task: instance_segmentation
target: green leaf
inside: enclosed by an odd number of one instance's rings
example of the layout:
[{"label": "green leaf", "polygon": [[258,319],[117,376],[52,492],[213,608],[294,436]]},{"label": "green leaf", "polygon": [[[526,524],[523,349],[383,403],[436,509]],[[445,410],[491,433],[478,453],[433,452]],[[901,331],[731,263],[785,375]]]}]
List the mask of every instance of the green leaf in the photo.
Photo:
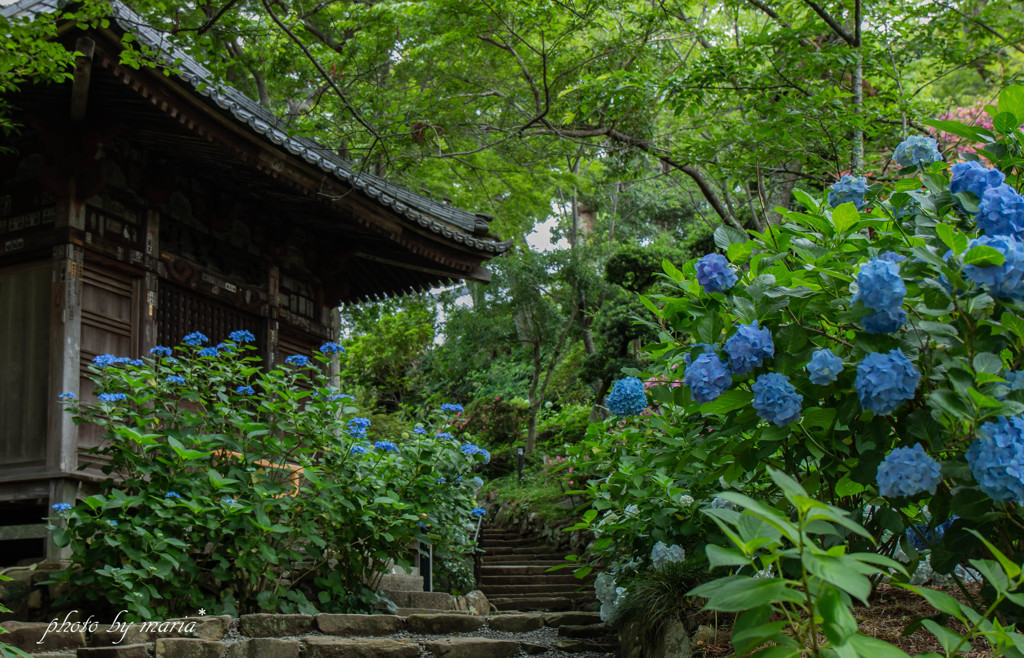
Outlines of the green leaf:
[{"label": "green leaf", "polygon": [[859,656],[869,656],[872,658],[910,658],[909,655],[900,649],[883,640],[865,635],[860,633],[856,633],[848,639],[848,644],[855,652]]},{"label": "green leaf", "polygon": [[731,389],[721,394],[718,398],[710,402],[700,405],[699,409],[701,413],[713,415],[722,415],[734,410],[748,407],[753,399],[752,392],[739,389]]},{"label": "green leaf", "polygon": [[728,260],[733,263],[740,264],[748,263],[754,248],[754,243],[750,241],[740,243],[733,243],[728,246],[727,253]]},{"label": "green leaf", "polygon": [[965,265],[972,265],[980,267],[990,267],[1003,265],[1005,261],[1005,255],[991,246],[979,245],[967,251],[964,256],[964,261]]},{"label": "green leaf", "polygon": [[726,226],[718,226],[713,233],[714,242],[720,249],[727,250],[730,244],[741,243],[748,241],[748,236],[744,232],[732,227]]},{"label": "green leaf", "polygon": [[1000,550],[974,529],[968,529],[969,532],[977,537],[989,550],[998,561],[1009,578],[1016,580],[1022,571],[1021,566],[1011,560]]},{"label": "green leaf", "polygon": [[798,189],[794,189],[793,195],[796,200],[808,210],[815,213],[820,207],[820,202],[802,190]]},{"label": "green leaf", "polygon": [[816,555],[806,551],[802,556],[802,562],[808,571],[830,584],[842,590],[866,603],[871,590],[871,582],[860,572],[867,571],[877,571],[866,567],[848,556]]},{"label": "green leaf", "polygon": [[765,578],[757,579],[747,576],[734,575],[718,579],[702,585],[690,591],[689,595],[702,597],[708,599],[704,609],[728,612],[741,612],[756,607],[782,601],[800,602],[802,598],[798,592],[789,589],[782,578]]},{"label": "green leaf", "polygon": [[751,559],[738,549],[723,547],[713,544],[707,544],[706,549],[707,557],[712,568],[720,566],[745,566],[751,564]]},{"label": "green leaf", "polygon": [[991,136],[990,132],[984,129],[973,126],[969,126],[956,121],[944,120],[930,120],[922,122],[926,125],[943,131],[975,142],[984,142],[986,136]]},{"label": "green leaf", "polygon": [[948,628],[945,627],[930,619],[925,619],[922,623],[937,639],[942,647],[948,654],[952,654],[955,648],[960,647],[964,639],[961,635]]},{"label": "green leaf", "polygon": [[1001,112],[993,119],[993,128],[1000,133],[1007,134],[1012,133],[1021,125],[1021,121],[1012,112]]},{"label": "green leaf", "polygon": [[904,584],[896,583],[896,586],[915,592],[923,598],[934,608],[939,611],[952,616],[966,623],[967,621],[963,614],[959,602],[953,597],[948,594],[934,589]]},{"label": "green leaf", "polygon": [[845,232],[860,220],[860,213],[853,202],[847,202],[840,205],[833,210],[832,217],[832,221],[837,233],[841,234]]},{"label": "green leaf", "polygon": [[823,631],[829,641],[835,645],[845,644],[850,636],[857,632],[857,623],[847,604],[836,588],[832,587],[825,587],[816,600],[818,612],[822,618]]},{"label": "green leaf", "polygon": [[[1000,92],[997,103],[998,116],[1004,113],[1008,113],[1018,117],[1024,117],[1024,86],[1018,85],[1011,85],[1006,87]],[[1019,120],[1014,128],[1020,125]]]}]

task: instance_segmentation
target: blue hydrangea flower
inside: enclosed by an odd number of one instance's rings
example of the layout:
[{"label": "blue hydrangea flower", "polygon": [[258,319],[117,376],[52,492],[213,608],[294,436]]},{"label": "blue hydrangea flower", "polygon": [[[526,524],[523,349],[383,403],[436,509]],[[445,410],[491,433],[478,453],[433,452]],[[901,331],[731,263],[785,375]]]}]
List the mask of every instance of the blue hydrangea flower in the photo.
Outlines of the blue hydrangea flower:
[{"label": "blue hydrangea flower", "polygon": [[1024,417],[999,417],[995,422],[984,423],[979,429],[979,436],[968,449],[965,456],[972,473],[982,491],[994,501],[1024,503]]},{"label": "blue hydrangea flower", "polygon": [[299,367],[303,367],[307,366],[310,362],[308,357],[301,355],[293,355],[285,358],[285,363]]},{"label": "blue hydrangea flower", "polygon": [[862,209],[866,204],[865,196],[867,192],[867,183],[866,178],[859,176],[854,176],[846,174],[830,187],[827,199],[830,206],[835,208],[844,203],[852,202],[858,210]]},{"label": "blue hydrangea flower", "polygon": [[900,267],[898,263],[886,261],[879,258],[874,258],[861,266],[857,278],[858,290],[852,300],[862,300],[864,305],[876,311],[894,310],[902,305],[907,289],[900,275]]},{"label": "blue hydrangea flower", "polygon": [[235,344],[231,342],[221,342],[216,345],[214,349],[218,352],[234,353],[237,348]]},{"label": "blue hydrangea flower", "polygon": [[65,503],[57,503],[51,506],[53,510],[58,513],[63,513],[68,512],[72,509],[72,505]]},{"label": "blue hydrangea flower", "polygon": [[921,375],[899,348],[886,353],[870,353],[858,364],[855,385],[861,405],[879,415],[889,415],[904,402],[913,399]]},{"label": "blue hydrangea flower", "polygon": [[1024,248],[1024,244],[1014,237],[1003,235],[981,236],[971,241],[970,248],[981,245],[992,247],[1006,256],[1003,265],[985,267],[967,264],[964,268],[964,275],[973,282],[988,287],[991,295],[997,297],[1020,299],[1024,297]]},{"label": "blue hydrangea flower", "polygon": [[987,235],[1007,235],[1019,237],[1024,230],[1024,197],[1008,184],[1002,184],[997,186],[987,188],[981,198],[978,211],[975,216],[975,220],[982,231]]},{"label": "blue hydrangea flower", "polygon": [[867,333],[879,335],[884,334],[891,334],[896,332],[905,325],[907,318],[906,312],[901,308],[897,308],[892,310],[875,311],[861,319],[861,325]]},{"label": "blue hydrangea flower", "polygon": [[234,498],[230,497],[223,497],[221,500],[222,504],[229,506],[233,506],[237,504],[237,502]]},{"label": "blue hydrangea flower", "polygon": [[164,346],[155,346],[149,350],[150,355],[155,356],[159,358],[163,358],[170,357],[173,351],[169,348]]},{"label": "blue hydrangea flower", "polygon": [[450,433],[444,432],[440,432],[436,434],[436,438],[443,439],[450,439],[454,438],[452,434]]},{"label": "blue hydrangea flower", "polygon": [[118,525],[118,521],[116,520],[110,519],[112,520],[106,520],[106,522],[109,526],[113,527],[117,527]]},{"label": "blue hydrangea flower", "polygon": [[198,353],[199,356],[202,357],[212,358],[218,356],[218,349],[215,347],[205,347],[200,349]]},{"label": "blue hydrangea flower", "polygon": [[240,395],[244,395],[249,396],[254,395],[255,392],[252,386],[248,385],[241,385],[236,388],[236,393]]},{"label": "blue hydrangea flower", "polygon": [[57,399],[76,399],[77,397],[76,393],[70,392],[66,392],[59,395]]},{"label": "blue hydrangea flower", "polygon": [[489,451],[483,448],[479,448],[479,454],[483,456],[484,460],[483,462],[485,465],[490,463],[491,459],[491,455]]},{"label": "blue hydrangea flower", "polygon": [[176,499],[180,499],[181,497],[177,492],[173,491],[169,491],[165,494],[164,498],[167,499],[172,498]]},{"label": "blue hydrangea flower", "polygon": [[907,257],[892,251],[884,251],[878,255],[878,259],[886,262],[897,263],[901,262],[906,261]]},{"label": "blue hydrangea flower", "polygon": [[482,487],[484,483],[483,479],[477,476],[474,476],[471,481],[474,489],[478,489]]},{"label": "blue hydrangea flower", "polygon": [[1005,175],[997,169],[987,167],[975,161],[969,161],[954,164],[951,168],[950,194],[955,196],[959,192],[972,192],[979,200],[983,198],[986,189],[1004,184]]},{"label": "blue hydrangea flower", "polygon": [[356,400],[353,396],[346,394],[332,394],[326,399],[331,402],[343,399]]},{"label": "blue hydrangea flower", "polygon": [[457,414],[461,414],[464,410],[462,404],[452,403],[442,403],[439,409],[443,412],[449,412]]},{"label": "blue hydrangea flower", "polygon": [[731,268],[728,260],[720,254],[712,253],[704,256],[696,262],[696,274],[698,282],[707,293],[723,293],[733,287],[738,279],[736,275]]},{"label": "blue hydrangea flower", "polygon": [[778,373],[767,373],[759,376],[752,387],[754,396],[752,405],[760,417],[781,427],[785,426],[799,419],[801,415],[802,396],[797,392],[786,376]]},{"label": "blue hydrangea flower", "polygon": [[1005,399],[1010,392],[1024,390],[1024,371],[1012,371],[1001,374],[1007,383],[999,385],[999,393],[993,396],[1001,400]]},{"label": "blue hydrangea flower", "polygon": [[376,441],[373,445],[376,450],[387,452],[393,452],[397,453],[398,449],[396,445],[392,442],[384,440]]},{"label": "blue hydrangea flower", "polygon": [[479,507],[477,507],[471,510],[471,515],[477,518],[482,517],[486,515],[486,509]]},{"label": "blue hydrangea flower", "polygon": [[941,540],[952,525],[959,517],[954,514],[951,518],[935,527],[934,530],[930,529],[927,524],[920,524],[916,525],[912,528],[908,528],[905,534],[910,545],[914,548],[920,551],[930,549]]},{"label": "blue hydrangea flower", "polygon": [[477,454],[480,452],[480,448],[473,444],[463,444],[460,449],[465,455],[469,456]]},{"label": "blue hydrangea flower", "polygon": [[728,356],[730,370],[735,374],[744,375],[762,364],[764,359],[774,356],[774,347],[771,332],[766,328],[759,328],[756,319],[753,323],[739,326],[736,331],[724,344],[724,349]]},{"label": "blue hydrangea flower", "polygon": [[685,370],[684,380],[686,385],[690,387],[692,399],[702,404],[714,400],[731,386],[732,382],[731,375],[726,365],[717,355],[705,353],[700,355],[689,364]]},{"label": "blue hydrangea flower", "polygon": [[418,426],[414,428],[413,432],[416,434],[426,434],[426,430],[422,427]]},{"label": "blue hydrangea flower", "polygon": [[184,377],[180,375],[171,375],[165,378],[165,382],[169,384],[176,385],[183,385],[187,382]]},{"label": "blue hydrangea flower", "polygon": [[939,161],[943,159],[937,147],[937,142],[935,138],[916,136],[909,137],[898,145],[894,151],[893,158],[899,166],[904,168],[915,166],[919,164],[926,165],[932,162]]},{"label": "blue hydrangea flower", "polygon": [[339,344],[335,342],[327,342],[320,346],[319,351],[325,354],[335,354],[340,353],[346,350]]},{"label": "blue hydrangea flower", "polygon": [[365,437],[367,434],[367,429],[371,423],[369,419],[362,417],[354,417],[348,421],[347,426],[350,435],[357,437]]},{"label": "blue hydrangea flower", "polygon": [[194,332],[185,336],[182,340],[183,345],[197,346],[209,342],[209,338],[200,332]]},{"label": "blue hydrangea flower", "polygon": [[428,526],[428,524],[422,521],[418,521],[416,525],[420,528],[427,528]]},{"label": "blue hydrangea flower", "polygon": [[636,377],[627,377],[616,381],[613,385],[612,392],[606,397],[606,406],[612,414],[621,417],[640,414],[647,407],[647,400],[643,383]]},{"label": "blue hydrangea flower", "polygon": [[249,330],[236,330],[229,333],[228,339],[237,344],[243,344],[255,342],[255,337]]},{"label": "blue hydrangea flower", "polygon": [[359,455],[367,453],[367,448],[362,445],[353,445],[350,449],[350,453],[353,454]]},{"label": "blue hydrangea flower", "polygon": [[118,363],[118,358],[111,354],[102,354],[94,357],[92,364],[97,367],[102,369]]},{"label": "blue hydrangea flower", "polygon": [[126,393],[102,393],[98,395],[98,399],[102,402],[106,402],[108,403],[122,401],[126,400]]},{"label": "blue hydrangea flower", "polygon": [[934,494],[941,479],[941,468],[938,462],[926,453],[919,442],[911,448],[900,447],[893,450],[887,455],[877,469],[876,478],[880,495],[890,498],[914,496],[923,492]]},{"label": "blue hydrangea flower", "polygon": [[442,477],[439,477],[435,482],[435,484],[441,485],[446,483],[446,478]]},{"label": "blue hydrangea flower", "polygon": [[129,365],[131,365],[135,367],[141,367],[144,365],[144,361],[141,359],[132,359],[128,361]]},{"label": "blue hydrangea flower", "polygon": [[811,359],[805,367],[809,374],[809,380],[814,384],[821,386],[827,385],[837,380],[838,375],[843,369],[843,360],[827,349],[821,349],[814,352]]}]

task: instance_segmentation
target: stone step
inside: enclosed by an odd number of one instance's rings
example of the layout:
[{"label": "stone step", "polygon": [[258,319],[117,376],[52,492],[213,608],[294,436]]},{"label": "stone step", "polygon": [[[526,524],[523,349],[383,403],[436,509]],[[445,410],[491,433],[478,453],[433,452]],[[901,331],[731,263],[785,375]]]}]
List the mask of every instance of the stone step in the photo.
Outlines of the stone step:
[{"label": "stone step", "polygon": [[611,637],[615,635],[615,630],[603,624],[592,624],[582,625],[566,624],[558,627],[558,632],[559,636],[575,639],[595,639],[599,640]]},{"label": "stone step", "polygon": [[540,553],[532,554],[516,553],[495,554],[484,554],[482,559],[484,563],[513,562],[520,560],[528,560],[531,562],[538,560],[565,562],[565,555],[556,552],[548,553]]},{"label": "stone step", "polygon": [[546,598],[550,597],[555,598],[569,598],[575,600],[588,601],[597,600],[594,591],[583,591],[579,592],[575,591],[563,592],[513,592],[501,594],[495,594],[493,598],[487,594],[489,602],[495,599],[523,599]]},{"label": "stone step", "polygon": [[513,565],[504,565],[486,564],[481,566],[481,577],[489,576],[518,575],[543,575],[558,572],[548,572],[549,566]]},{"label": "stone step", "polygon": [[559,584],[569,584],[578,585],[582,583],[592,583],[593,577],[582,579],[575,578],[569,570],[538,574],[524,574],[520,573],[491,575],[481,574],[480,586],[507,585]]},{"label": "stone step", "polygon": [[507,546],[503,545],[499,546],[480,546],[485,555],[529,554],[527,555],[552,553],[557,550],[553,547],[545,544],[537,543],[526,545]]},{"label": "stone step", "polygon": [[558,566],[567,564],[565,560],[559,559],[532,559],[527,556],[512,556],[512,559],[498,560],[489,560],[485,557],[482,562],[482,566],[543,566],[547,567]]},{"label": "stone step", "polygon": [[[488,598],[495,596],[502,596],[513,593],[551,593],[585,591],[594,592],[593,585],[587,586],[578,582],[576,583],[553,584],[549,583],[504,585],[480,585],[481,589]],[[581,586],[585,589],[580,590]]]},{"label": "stone step", "polygon": [[501,539],[495,539],[489,538],[486,534],[482,538],[482,546],[529,546],[537,543],[539,539],[532,537],[525,537]]},{"label": "stone step", "polygon": [[489,602],[499,610],[508,610],[531,611],[538,610],[545,611],[568,610],[572,609],[574,603],[573,599],[566,596],[559,596],[555,597],[537,597],[489,598]]},{"label": "stone step", "polygon": [[450,594],[442,592],[385,591],[382,593],[398,607],[431,609],[435,611],[449,611],[455,609],[455,601]]}]

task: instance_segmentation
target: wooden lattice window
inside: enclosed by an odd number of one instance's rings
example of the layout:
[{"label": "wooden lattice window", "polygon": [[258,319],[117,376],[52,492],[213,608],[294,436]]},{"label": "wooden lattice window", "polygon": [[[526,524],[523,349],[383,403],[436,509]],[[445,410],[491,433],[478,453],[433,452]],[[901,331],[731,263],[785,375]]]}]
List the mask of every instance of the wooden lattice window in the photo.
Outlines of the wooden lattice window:
[{"label": "wooden lattice window", "polygon": [[172,346],[179,344],[185,335],[197,331],[206,335],[215,344],[227,338],[229,333],[236,330],[249,330],[256,338],[256,344],[261,347],[266,345],[263,333],[263,324],[258,317],[241,311],[227,304],[222,303],[180,287],[160,282],[157,322],[158,344]]}]

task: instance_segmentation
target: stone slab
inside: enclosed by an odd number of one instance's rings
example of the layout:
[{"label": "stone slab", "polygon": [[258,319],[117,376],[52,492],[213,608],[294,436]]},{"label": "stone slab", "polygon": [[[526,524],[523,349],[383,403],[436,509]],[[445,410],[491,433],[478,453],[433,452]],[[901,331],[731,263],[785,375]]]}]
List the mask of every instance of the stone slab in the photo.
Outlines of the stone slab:
[{"label": "stone slab", "polygon": [[411,615],[406,618],[407,630],[412,633],[429,634],[441,634],[471,632],[478,630],[484,626],[484,618],[470,615],[428,614]]},{"label": "stone slab", "polygon": [[345,638],[330,636],[312,636],[304,639],[305,649],[304,658],[420,658],[420,647],[416,643],[404,640],[384,639],[363,639]]},{"label": "stone slab", "polygon": [[597,624],[601,623],[600,614],[593,612],[568,611],[564,612],[549,613],[544,615],[544,621],[546,626],[556,627],[568,624],[571,625],[578,625]]},{"label": "stone slab", "polygon": [[505,615],[490,617],[488,621],[489,627],[493,630],[505,632],[521,633],[541,629],[544,625],[544,616],[541,614],[510,614]]},{"label": "stone slab", "polygon": [[253,638],[234,643],[228,646],[226,658],[300,658],[302,646],[299,640],[291,639],[265,638]]},{"label": "stone slab", "polygon": [[290,614],[249,614],[240,617],[240,631],[242,635],[250,637],[277,637],[303,635],[315,629],[315,620],[312,615]]},{"label": "stone slab", "polygon": [[225,650],[225,646],[223,642],[186,638],[161,638],[156,640],[155,649],[155,658],[221,658]]},{"label": "stone slab", "polygon": [[395,615],[326,614],[318,614],[316,618],[317,628],[326,635],[343,636],[371,636],[390,635],[402,631],[405,625],[402,617]]},{"label": "stone slab", "polygon": [[520,652],[519,643],[512,641],[470,637],[458,637],[432,641],[428,641],[423,643],[425,649],[438,658],[510,658]]},{"label": "stone slab", "polygon": [[55,621],[34,623],[30,622],[6,621],[0,625],[9,632],[3,634],[2,639],[6,643],[27,652],[55,652],[69,649],[73,650],[85,646],[85,634],[84,629],[80,629],[81,624],[69,622],[65,625],[64,617]]},{"label": "stone slab", "polygon": [[558,635],[562,637],[577,639],[600,639],[613,635],[613,630],[602,624],[589,624],[585,625],[563,624],[558,627]]},{"label": "stone slab", "polygon": [[108,646],[79,648],[77,651],[77,658],[149,658],[151,645],[139,643],[134,644],[126,644],[114,646]]}]

